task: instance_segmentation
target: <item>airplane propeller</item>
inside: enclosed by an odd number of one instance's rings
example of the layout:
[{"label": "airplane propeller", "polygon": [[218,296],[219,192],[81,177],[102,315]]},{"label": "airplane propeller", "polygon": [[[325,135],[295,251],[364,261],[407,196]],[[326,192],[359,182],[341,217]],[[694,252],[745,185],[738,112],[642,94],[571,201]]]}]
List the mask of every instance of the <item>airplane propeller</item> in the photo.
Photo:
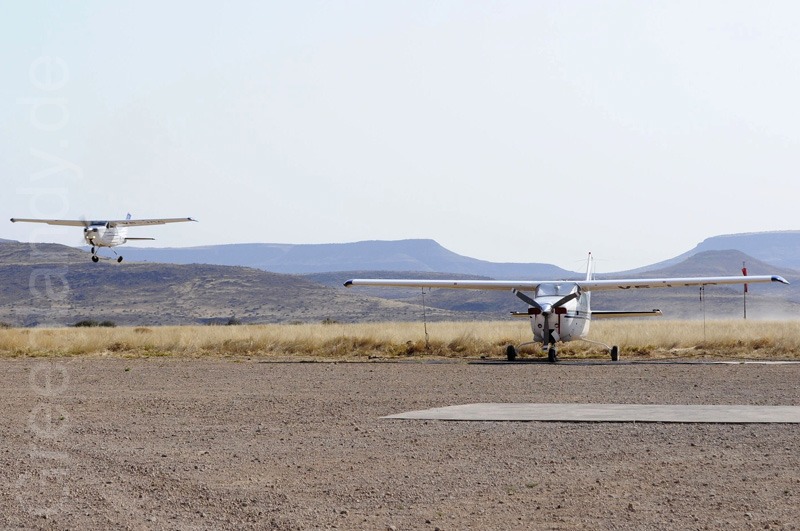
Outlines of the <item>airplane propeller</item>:
[{"label": "airplane propeller", "polygon": [[567,295],[558,301],[554,304],[553,303],[553,308],[557,308],[565,304],[570,301],[579,297],[580,296],[580,292],[578,291]]},{"label": "airplane propeller", "polygon": [[99,234],[98,230],[95,228],[91,228],[91,222],[83,216],[79,218],[82,223],[84,227],[84,242],[89,242],[91,245],[92,261],[96,263],[99,259],[95,253],[96,252],[95,239]]},{"label": "airplane propeller", "polygon": [[551,309],[547,310],[540,305],[537,301],[526,294],[516,289],[512,289],[513,293],[519,298],[528,304],[533,308],[538,310],[544,314],[550,313],[550,311],[562,306],[568,302],[579,297],[580,297],[580,289],[576,292],[568,294],[557,301],[548,307]]},{"label": "airplane propeller", "polygon": [[541,306],[539,305],[537,301],[526,294],[516,289],[512,289],[513,293],[519,298],[525,302],[530,306],[542,312],[543,310]]},{"label": "airplane propeller", "polygon": [[[87,234],[91,225],[89,220],[88,220],[83,216],[82,215],[79,219],[83,225],[84,227],[84,243],[83,241],[84,244],[87,238]],[[90,240],[93,238],[89,238]]]}]

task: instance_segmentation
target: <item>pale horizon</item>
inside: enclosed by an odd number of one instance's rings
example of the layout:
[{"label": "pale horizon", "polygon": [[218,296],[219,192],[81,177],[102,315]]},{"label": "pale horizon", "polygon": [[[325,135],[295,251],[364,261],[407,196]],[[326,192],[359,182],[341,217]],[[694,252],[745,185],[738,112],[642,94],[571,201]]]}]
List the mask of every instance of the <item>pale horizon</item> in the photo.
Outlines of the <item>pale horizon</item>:
[{"label": "pale horizon", "polygon": [[[293,2],[175,3],[89,1],[78,4],[10,3],[0,26],[4,82],[0,88],[0,170],[6,187],[0,205],[6,217],[119,219],[129,212],[136,218],[192,216],[201,223],[131,229],[131,236],[152,236],[156,241],[135,246],[182,247],[242,243],[324,244],[377,240],[430,239],[458,254],[492,262],[549,263],[573,271],[591,250],[604,271],[624,271],[674,258],[710,237],[731,234],[796,230],[800,135],[796,94],[800,93],[800,37],[795,28],[800,6],[794,2],[610,3],[570,2]],[[0,239],[81,245],[81,231],[1,221]]]}]

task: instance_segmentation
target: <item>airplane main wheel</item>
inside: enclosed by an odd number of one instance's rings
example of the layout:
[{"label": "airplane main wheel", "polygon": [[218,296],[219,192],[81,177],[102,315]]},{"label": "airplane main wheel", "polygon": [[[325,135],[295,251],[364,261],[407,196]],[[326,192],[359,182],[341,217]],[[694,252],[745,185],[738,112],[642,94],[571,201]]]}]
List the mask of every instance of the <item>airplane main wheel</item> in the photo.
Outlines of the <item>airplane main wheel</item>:
[{"label": "airplane main wheel", "polygon": [[619,347],[615,345],[613,347],[612,345],[610,352],[611,360],[614,361],[618,361],[619,357]]},{"label": "airplane main wheel", "polygon": [[517,352],[516,348],[512,345],[508,345],[506,349],[506,353],[508,361],[513,361],[515,360],[517,356]]},{"label": "airplane main wheel", "polygon": [[99,257],[95,255],[94,254],[91,258],[92,261],[96,263],[99,261]]},{"label": "airplane main wheel", "polygon": [[121,263],[123,259],[122,255],[121,257],[120,255],[117,260],[118,263]]},{"label": "airplane main wheel", "polygon": [[556,348],[551,346],[548,350],[548,361],[552,363],[558,361],[557,352]]}]

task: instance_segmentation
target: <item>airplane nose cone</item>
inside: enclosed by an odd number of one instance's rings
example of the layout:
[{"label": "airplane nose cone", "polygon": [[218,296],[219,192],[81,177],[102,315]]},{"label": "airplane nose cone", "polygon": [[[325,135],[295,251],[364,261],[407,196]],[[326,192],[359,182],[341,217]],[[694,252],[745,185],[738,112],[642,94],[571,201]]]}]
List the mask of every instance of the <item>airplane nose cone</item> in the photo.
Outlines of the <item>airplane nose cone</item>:
[{"label": "airplane nose cone", "polygon": [[548,314],[552,312],[552,305],[548,303],[545,303],[541,304],[542,313],[544,314]]}]

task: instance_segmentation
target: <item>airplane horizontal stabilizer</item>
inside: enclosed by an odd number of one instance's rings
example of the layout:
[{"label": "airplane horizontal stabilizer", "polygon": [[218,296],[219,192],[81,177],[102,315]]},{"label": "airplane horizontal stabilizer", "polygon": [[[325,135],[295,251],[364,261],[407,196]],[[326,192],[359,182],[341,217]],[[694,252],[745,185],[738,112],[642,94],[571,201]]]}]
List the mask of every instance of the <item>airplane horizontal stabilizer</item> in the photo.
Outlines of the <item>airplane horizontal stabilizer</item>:
[{"label": "airplane horizontal stabilizer", "polygon": [[591,315],[593,319],[621,318],[634,317],[646,317],[659,316],[663,315],[661,310],[657,309],[654,309],[650,311],[598,311],[592,310]]}]

